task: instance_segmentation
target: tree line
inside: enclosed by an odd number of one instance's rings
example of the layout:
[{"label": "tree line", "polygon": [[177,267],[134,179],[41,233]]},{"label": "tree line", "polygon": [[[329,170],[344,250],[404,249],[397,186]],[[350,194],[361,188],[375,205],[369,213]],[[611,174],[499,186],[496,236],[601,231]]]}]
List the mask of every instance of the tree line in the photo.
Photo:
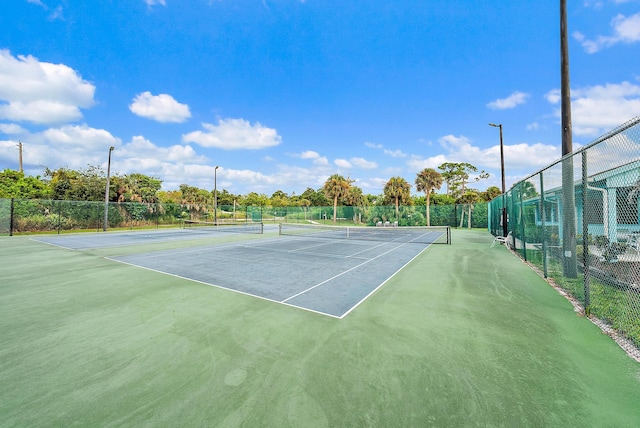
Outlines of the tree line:
[{"label": "tree line", "polygon": [[[465,204],[471,209],[475,202],[488,201],[502,193],[495,185],[482,192],[469,186],[471,182],[476,182],[488,178],[488,174],[467,163],[456,163],[446,162],[435,169],[426,167],[416,175],[414,182],[416,191],[425,194],[417,196],[411,194],[411,185],[405,178],[397,176],[390,178],[385,185],[382,194],[376,195],[366,194],[349,178],[338,174],[330,175],[320,189],[308,188],[299,195],[278,190],[270,196],[261,193],[251,192],[245,195],[236,195],[224,189],[217,191],[216,204],[221,205],[288,207],[333,206],[335,222],[337,206],[353,206],[394,205],[397,215],[400,205],[426,205],[426,218],[429,225],[429,205]],[[44,169],[44,176],[27,176],[23,173],[7,169],[0,173],[0,198],[44,199],[84,201],[105,201],[106,173],[101,167],[89,166],[85,169],[75,170],[62,167],[56,170]],[[176,190],[162,190],[162,180],[139,173],[122,175],[116,174],[110,177],[109,202],[168,203],[198,205],[214,205],[214,191],[183,184]],[[445,193],[435,193],[445,184]]]}]

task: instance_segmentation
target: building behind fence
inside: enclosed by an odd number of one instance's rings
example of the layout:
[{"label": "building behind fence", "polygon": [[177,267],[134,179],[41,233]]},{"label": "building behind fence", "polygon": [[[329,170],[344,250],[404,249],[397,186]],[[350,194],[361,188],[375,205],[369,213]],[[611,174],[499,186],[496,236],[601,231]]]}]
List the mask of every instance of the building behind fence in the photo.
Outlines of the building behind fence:
[{"label": "building behind fence", "polygon": [[[333,224],[333,206],[294,207],[228,206],[218,205],[217,212],[212,205],[126,202],[122,203],[108,203],[108,229],[123,229],[181,227],[184,220],[216,221],[220,223],[263,222],[279,222]],[[85,230],[102,231],[104,220],[104,202],[39,200],[35,199],[0,199],[0,234],[8,235],[30,233],[60,233]],[[399,206],[397,213],[395,206],[374,206],[365,207],[337,206],[336,223],[367,226],[384,225],[413,226],[426,224],[425,205]],[[487,202],[470,205],[430,205],[430,225],[441,226],[487,228]]]},{"label": "building behind fence", "polygon": [[522,258],[536,266],[548,277],[582,303],[586,312],[604,321],[640,348],[640,117],[637,117],[578,151],[564,157],[554,164],[517,183],[504,195],[493,200],[488,209],[490,231],[495,235],[502,235],[501,210],[507,210],[507,228],[510,233],[510,244]]}]

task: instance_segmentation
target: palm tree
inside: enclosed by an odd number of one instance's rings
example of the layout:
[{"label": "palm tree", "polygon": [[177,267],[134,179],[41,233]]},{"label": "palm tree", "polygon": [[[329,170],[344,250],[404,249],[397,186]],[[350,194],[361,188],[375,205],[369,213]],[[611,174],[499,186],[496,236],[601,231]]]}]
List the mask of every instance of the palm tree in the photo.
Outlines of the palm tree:
[{"label": "palm tree", "polygon": [[396,219],[397,221],[399,218],[399,205],[400,201],[406,201],[410,199],[410,189],[411,185],[402,177],[392,177],[386,184],[384,188],[384,192],[385,196],[389,199],[393,199],[395,203]]},{"label": "palm tree", "polygon": [[303,209],[305,218],[306,221],[307,217],[307,213],[308,209],[311,204],[311,202],[310,200],[305,198],[301,198],[298,202]]},{"label": "palm tree", "polygon": [[480,196],[486,201],[490,201],[499,196],[502,194],[501,190],[496,186],[491,186],[487,188],[487,190]]},{"label": "palm tree", "polygon": [[338,174],[332,174],[327,180],[324,184],[323,190],[328,199],[333,199],[333,223],[336,224],[337,212],[337,205],[338,199],[345,197],[348,193],[352,180],[344,178],[344,177]]},{"label": "palm tree", "polygon": [[353,218],[354,222],[359,222],[357,213],[358,208],[364,206],[366,199],[364,196],[362,189],[356,186],[351,186],[345,198],[347,204],[351,205],[353,208]]},{"label": "palm tree", "polygon": [[427,226],[430,226],[430,197],[433,189],[440,189],[443,183],[443,178],[441,174],[432,168],[425,168],[416,176],[415,182],[417,191],[424,192],[426,197],[426,222]]}]

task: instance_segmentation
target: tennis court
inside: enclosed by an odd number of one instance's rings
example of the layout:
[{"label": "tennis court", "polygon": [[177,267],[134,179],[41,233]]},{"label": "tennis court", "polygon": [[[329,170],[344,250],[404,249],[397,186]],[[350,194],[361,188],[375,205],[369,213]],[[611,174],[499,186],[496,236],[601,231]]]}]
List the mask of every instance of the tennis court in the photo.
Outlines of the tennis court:
[{"label": "tennis court", "polygon": [[[145,264],[144,257],[171,262],[169,255],[205,273],[222,250],[235,254],[224,261],[252,266],[253,258],[281,260],[277,275],[284,278],[308,257],[325,260],[307,267],[314,284],[331,275],[316,273],[349,256],[356,265],[369,259],[368,268],[390,258],[373,241],[332,243],[333,257],[319,255],[322,247],[308,250],[300,247],[323,239],[285,236],[266,228],[264,234],[211,233],[209,239],[159,240],[71,250],[20,236],[0,238],[0,425],[9,427],[100,426],[332,427],[337,426],[608,426],[615,427],[640,426],[640,365],[586,318],[578,315],[568,301],[503,246],[490,248],[493,237],[486,231],[453,230],[451,245],[405,244],[423,247],[396,273],[346,317],[327,316],[202,283],[158,270],[129,265],[125,260]],[[368,252],[359,260],[358,247]]]},{"label": "tennis court", "polygon": [[[107,259],[221,288],[338,318],[344,317],[432,243],[450,243],[450,231],[449,227],[419,228],[378,228],[314,226],[295,224],[280,224],[278,237],[267,239],[220,243],[110,257]],[[85,250],[198,239],[249,234],[263,234],[264,228],[261,223],[219,226],[204,222],[190,222],[187,227],[178,229],[48,236],[33,239],[66,249]]]},{"label": "tennis court", "polygon": [[234,291],[291,306],[339,318],[345,316],[424,250],[443,233],[447,233],[447,229],[421,230],[417,233],[403,234],[401,228],[391,231],[364,233],[358,228],[303,228],[297,226],[291,230],[293,236],[283,236],[262,240],[138,254],[110,258],[116,261]]}]

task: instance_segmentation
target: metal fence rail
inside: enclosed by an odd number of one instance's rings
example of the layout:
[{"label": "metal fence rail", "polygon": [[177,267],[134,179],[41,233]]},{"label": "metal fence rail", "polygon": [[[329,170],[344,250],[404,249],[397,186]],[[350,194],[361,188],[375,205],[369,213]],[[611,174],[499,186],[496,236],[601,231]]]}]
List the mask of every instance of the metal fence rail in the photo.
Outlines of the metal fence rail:
[{"label": "metal fence rail", "polygon": [[508,218],[508,229],[511,233],[511,245],[521,257],[540,268],[546,277],[551,277],[560,286],[583,304],[586,313],[604,321],[640,348],[640,118],[639,116],[554,164],[515,184],[503,197],[497,198],[489,204],[488,228],[495,235],[502,235],[501,212],[506,207]]}]

